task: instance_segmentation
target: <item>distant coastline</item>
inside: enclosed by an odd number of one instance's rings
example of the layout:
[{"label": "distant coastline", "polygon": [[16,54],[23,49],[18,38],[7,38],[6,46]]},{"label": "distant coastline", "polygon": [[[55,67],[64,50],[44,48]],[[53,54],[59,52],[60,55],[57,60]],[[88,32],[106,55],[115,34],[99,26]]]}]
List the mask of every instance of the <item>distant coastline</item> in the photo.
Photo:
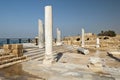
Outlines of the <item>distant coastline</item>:
[{"label": "distant coastline", "polygon": [[[19,43],[19,39],[21,39],[21,43],[27,43],[29,39],[30,40],[33,40],[35,38],[0,38],[0,46],[2,46],[3,44],[7,44],[7,39],[11,40],[10,41],[10,45],[11,44]],[[0,47],[0,48],[1,48],[2,47]]]}]

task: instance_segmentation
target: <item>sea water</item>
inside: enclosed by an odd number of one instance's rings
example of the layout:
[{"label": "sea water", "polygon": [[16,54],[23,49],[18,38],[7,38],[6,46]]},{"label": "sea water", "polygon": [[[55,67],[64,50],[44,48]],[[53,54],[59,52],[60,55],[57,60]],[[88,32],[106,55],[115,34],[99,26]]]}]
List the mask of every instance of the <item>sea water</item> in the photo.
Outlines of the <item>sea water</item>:
[{"label": "sea water", "polygon": [[[28,41],[28,38],[4,38],[0,38],[0,46],[4,45],[2,44],[7,44],[7,39],[10,39],[10,44],[12,44],[19,43],[19,39],[21,39],[21,43],[27,43]],[[31,41],[32,39],[33,38],[29,38]]]}]

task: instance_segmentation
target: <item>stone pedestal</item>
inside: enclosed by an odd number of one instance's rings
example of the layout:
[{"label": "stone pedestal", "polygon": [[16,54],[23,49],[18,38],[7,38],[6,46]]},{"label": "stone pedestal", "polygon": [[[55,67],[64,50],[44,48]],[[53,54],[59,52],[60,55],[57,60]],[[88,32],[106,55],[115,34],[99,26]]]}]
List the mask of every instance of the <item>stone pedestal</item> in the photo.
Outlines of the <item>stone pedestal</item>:
[{"label": "stone pedestal", "polygon": [[43,24],[41,20],[39,18],[38,23],[38,44],[39,48],[43,48],[44,46],[44,35],[43,28]]},{"label": "stone pedestal", "polygon": [[52,20],[52,6],[46,6],[45,9],[45,58],[43,62],[43,64],[48,65],[50,65],[51,64],[53,60],[52,51],[52,45],[53,41],[51,40],[53,39],[52,36],[53,38],[52,33],[52,25],[53,27]]}]

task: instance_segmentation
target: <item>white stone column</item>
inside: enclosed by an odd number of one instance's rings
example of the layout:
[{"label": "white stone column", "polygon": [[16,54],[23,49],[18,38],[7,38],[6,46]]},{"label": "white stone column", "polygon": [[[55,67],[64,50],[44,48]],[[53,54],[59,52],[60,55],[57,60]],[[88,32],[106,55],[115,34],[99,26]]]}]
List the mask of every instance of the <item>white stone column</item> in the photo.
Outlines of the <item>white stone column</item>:
[{"label": "white stone column", "polygon": [[59,28],[57,28],[57,40],[56,45],[61,45],[62,44],[61,41],[61,32]]},{"label": "white stone column", "polygon": [[43,64],[44,64],[48,65],[52,63],[53,59],[52,50],[52,38],[53,40],[52,36],[53,38],[52,33],[52,25],[53,27],[52,20],[52,6],[45,6],[45,58],[43,62]]},{"label": "white stone column", "polygon": [[82,46],[83,48],[85,44],[84,41],[84,29],[82,27]]},{"label": "white stone column", "polygon": [[100,46],[100,42],[98,37],[96,40],[96,48],[99,48]]},{"label": "white stone column", "polygon": [[44,35],[43,28],[43,24],[41,20],[39,18],[38,23],[38,44],[39,48],[43,48],[44,46]]}]

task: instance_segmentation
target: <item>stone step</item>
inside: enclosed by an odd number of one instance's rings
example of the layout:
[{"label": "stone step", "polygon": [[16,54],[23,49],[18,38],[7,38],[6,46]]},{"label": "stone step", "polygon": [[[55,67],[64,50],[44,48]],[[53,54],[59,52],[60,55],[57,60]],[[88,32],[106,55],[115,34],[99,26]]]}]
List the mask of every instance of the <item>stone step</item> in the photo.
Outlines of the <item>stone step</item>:
[{"label": "stone step", "polygon": [[23,56],[19,57],[15,57],[13,58],[0,61],[0,65],[6,64],[16,61],[24,59],[26,59],[26,56]]},{"label": "stone step", "polygon": [[0,61],[7,60],[5,59],[10,59],[15,57],[15,55],[2,55],[4,56],[0,56]]},{"label": "stone step", "polygon": [[43,52],[45,50],[36,49],[38,50],[25,50],[27,51],[23,53],[26,54],[27,54],[39,52]]},{"label": "stone step", "polygon": [[30,52],[26,54],[25,55],[25,56],[30,57],[37,55],[41,55],[43,53],[44,55],[44,51],[38,52],[39,51],[32,53]]},{"label": "stone step", "polygon": [[[26,59],[20,59],[19,57],[19,59],[13,62],[11,62],[4,64],[0,65],[0,68],[2,68],[14,65],[15,64],[26,61]],[[26,58],[25,55],[24,57]]]},{"label": "stone step", "polygon": [[[34,60],[43,59],[44,57],[44,49],[40,49],[36,48],[32,49],[33,48],[29,49],[24,49],[28,52],[25,52],[24,56],[18,57],[13,56],[15,55],[3,54],[1,55],[0,60],[0,68],[2,68],[13,65],[17,63],[18,63],[29,60]],[[42,53],[43,53],[43,54],[42,55]]]},{"label": "stone step", "polygon": [[45,50],[43,47],[42,49],[36,48],[26,48],[28,49],[23,49],[27,51],[39,50]]},{"label": "stone step", "polygon": [[42,55],[36,55],[28,57],[26,56],[27,57],[27,61],[32,60],[36,60],[40,58],[44,59],[44,54]]},{"label": "stone step", "polygon": [[42,58],[43,59],[44,59],[44,55],[38,55],[28,58],[31,60],[36,60],[36,61]]},{"label": "stone step", "polygon": [[0,56],[9,55],[9,53],[6,53],[2,52],[1,54],[0,52]]},{"label": "stone step", "polygon": [[34,61],[42,61],[44,58],[44,56],[40,56],[39,58],[34,59]]}]

